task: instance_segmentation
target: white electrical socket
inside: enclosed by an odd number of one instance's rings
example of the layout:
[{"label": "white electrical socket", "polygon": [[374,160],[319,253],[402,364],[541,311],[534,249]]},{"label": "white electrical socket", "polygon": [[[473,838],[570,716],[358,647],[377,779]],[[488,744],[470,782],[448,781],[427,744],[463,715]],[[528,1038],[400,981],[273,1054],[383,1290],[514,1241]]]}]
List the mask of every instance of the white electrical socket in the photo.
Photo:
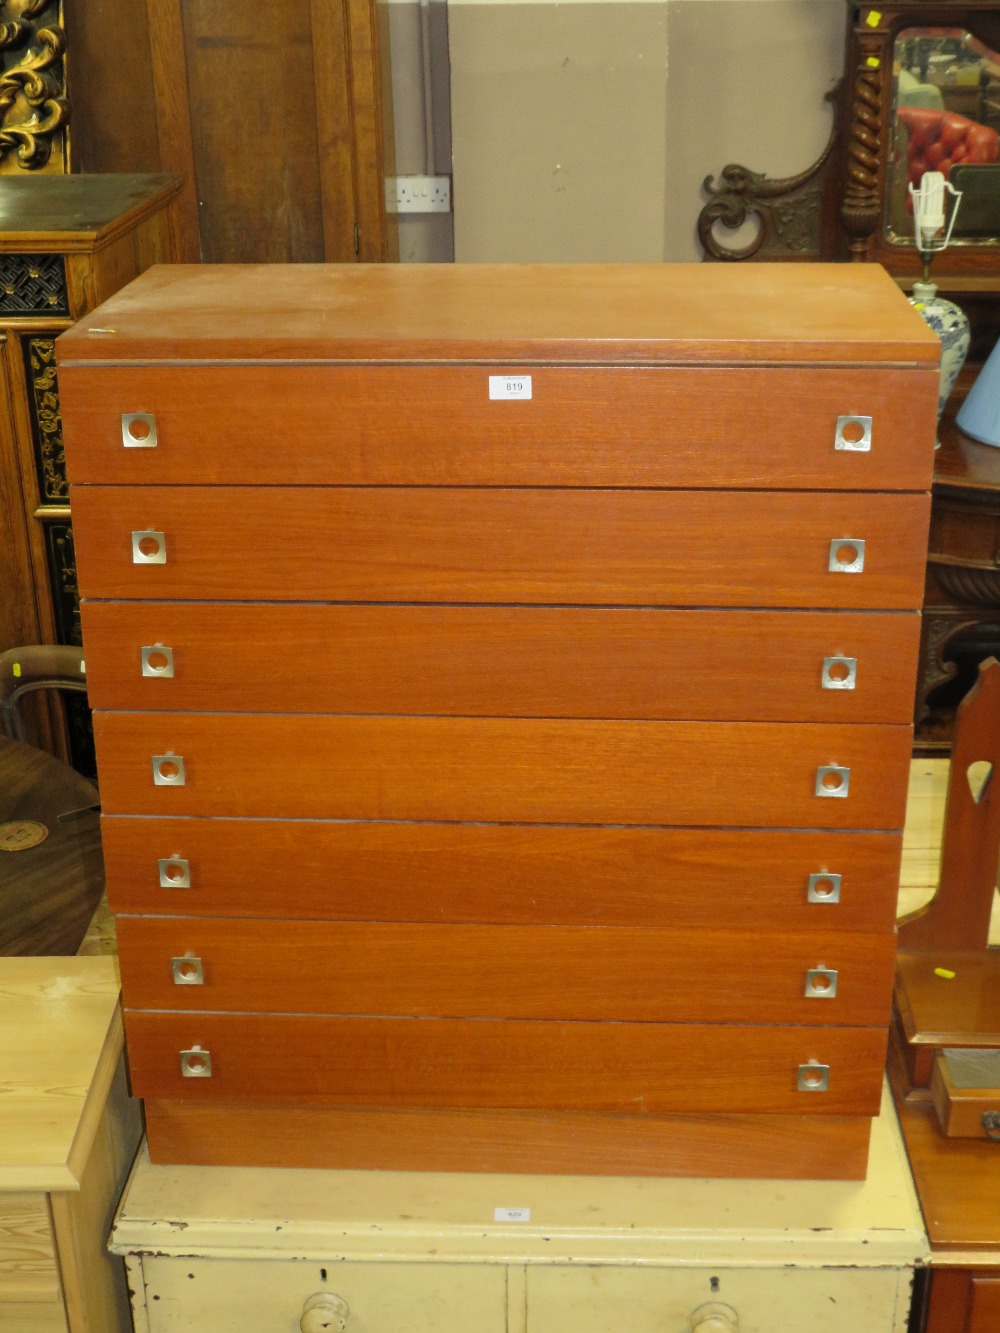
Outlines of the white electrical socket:
[{"label": "white electrical socket", "polygon": [[408,213],[449,213],[451,209],[450,176],[399,176],[395,178],[388,178],[386,183],[387,205],[388,211],[399,214]]}]

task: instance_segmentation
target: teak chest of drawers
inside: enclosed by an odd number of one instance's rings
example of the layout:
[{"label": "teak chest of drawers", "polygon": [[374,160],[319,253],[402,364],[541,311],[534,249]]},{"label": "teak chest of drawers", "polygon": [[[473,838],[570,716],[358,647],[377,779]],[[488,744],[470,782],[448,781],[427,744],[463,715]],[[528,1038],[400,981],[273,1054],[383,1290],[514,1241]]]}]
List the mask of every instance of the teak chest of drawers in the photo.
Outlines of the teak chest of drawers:
[{"label": "teak chest of drawers", "polygon": [[935,418],[937,341],[879,269],[796,265],[743,267],[177,267],[152,270],[60,340],[60,373],[111,902],[117,913],[132,1084],[146,1100],[152,1159],[235,1164],[858,1177],[864,1173],[870,1117],[877,1112],[892,980],[895,901],[907,780]]}]

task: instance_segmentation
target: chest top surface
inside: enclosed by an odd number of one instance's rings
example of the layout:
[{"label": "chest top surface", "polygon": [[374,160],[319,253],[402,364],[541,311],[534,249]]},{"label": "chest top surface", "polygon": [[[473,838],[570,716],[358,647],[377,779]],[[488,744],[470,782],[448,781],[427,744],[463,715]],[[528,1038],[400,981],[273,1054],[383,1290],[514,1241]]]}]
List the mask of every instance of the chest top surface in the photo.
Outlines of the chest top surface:
[{"label": "chest top surface", "polygon": [[738,266],[682,265],[175,265],[153,267],[59,339],[61,365],[138,361],[322,361],[562,363],[735,364],[868,364],[934,365],[940,352],[937,340],[884,271],[873,265],[765,264]]},{"label": "chest top surface", "polygon": [[119,985],[115,960],[109,957],[0,957],[0,1191],[78,1189],[79,1156],[84,1147],[81,1126],[87,1117],[98,1069],[121,1048],[117,1005]]}]

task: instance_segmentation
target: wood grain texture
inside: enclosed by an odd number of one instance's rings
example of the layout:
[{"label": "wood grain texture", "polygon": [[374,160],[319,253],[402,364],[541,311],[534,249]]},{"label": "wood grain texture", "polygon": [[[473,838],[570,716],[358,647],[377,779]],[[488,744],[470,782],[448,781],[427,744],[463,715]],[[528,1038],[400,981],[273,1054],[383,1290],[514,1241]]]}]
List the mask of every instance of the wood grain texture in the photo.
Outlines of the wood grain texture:
[{"label": "wood grain texture", "polygon": [[[936,400],[938,379],[934,370],[794,368],[712,369],[533,366],[531,401],[490,401],[487,380],[503,366],[268,365],[258,366],[60,366],[60,383],[70,475],[74,482],[112,484],[296,484],[403,485],[712,486],[798,490],[928,490],[931,478],[930,436],[914,428],[914,413]],[[834,449],[837,419],[851,413],[872,417],[872,448],[867,453]],[[122,448],[120,414],[150,412],[157,422],[157,446],[149,449]]]},{"label": "wood grain texture", "polygon": [[975,683],[961,701],[955,718],[955,735],[948,781],[938,889],[930,904],[900,921],[900,945],[906,949],[986,950],[988,942],[1000,854],[1000,783],[994,781],[1000,761],[1000,663],[992,656],[980,663]]},{"label": "wood grain texture", "polygon": [[180,175],[184,181],[175,218],[178,259],[196,265],[200,257],[198,185],[196,181],[190,110],[188,101],[182,0],[146,0],[160,168]]},{"label": "wood grain texture", "polygon": [[[44,1194],[1,1192],[0,1197],[0,1311],[9,1300],[58,1300],[61,1294],[53,1235],[47,1199]],[[0,1313],[0,1329],[4,1318]]]},{"label": "wood grain texture", "polygon": [[[184,0],[184,49],[173,56],[185,71],[194,168],[199,187],[199,220],[203,259],[209,263],[317,262],[324,259],[319,173],[320,158],[312,65],[314,56],[309,3],[285,7],[280,23],[263,22],[256,0]],[[269,145],[272,169],[263,169],[262,146]]]},{"label": "wood grain texture", "polygon": [[914,950],[900,950],[897,960],[897,1002],[907,1041],[912,1045],[932,1047],[963,1046],[1000,1046],[1000,957],[992,951]]},{"label": "wood grain texture", "polygon": [[210,1165],[296,1166],[323,1169],[658,1176],[712,1176],[734,1178],[864,1179],[871,1126],[867,1118],[824,1116],[712,1116],[592,1114],[583,1112],[364,1109],[151,1099],[145,1103],[150,1158],[153,1162]]},{"label": "wood grain texture", "polygon": [[104,886],[97,805],[100,797],[93,784],[59,760],[31,746],[10,740],[0,732],[0,824],[40,824],[45,831],[43,841],[20,850],[0,850],[0,955],[54,955],[75,953],[101,898]]},{"label": "wood grain texture", "polygon": [[[689,931],[653,928],[496,926],[224,920],[193,918],[119,916],[116,923],[125,1002],[131,1009],[501,1018],[874,1026],[888,1021],[895,933],[842,935],[819,931],[798,935],[720,930]],[[821,999],[805,997],[807,971],[819,967],[837,970],[836,994]],[[170,961],[188,955],[200,959],[203,984],[175,984]]]},{"label": "wood grain texture", "polygon": [[934,1056],[930,1080],[931,1096],[937,1115],[939,1128],[947,1137],[980,1139],[988,1138],[983,1125],[983,1114],[1000,1112],[1000,1088],[956,1086],[951,1079],[947,1063],[939,1050]]},{"label": "wood grain texture", "polygon": [[[886,1037],[883,1028],[815,1028],[724,1025],[323,1017],[126,1012],[126,1027],[133,1090],[139,1096],[209,1100],[323,1099],[334,1105],[461,1107],[704,1113],[756,1113],[828,1115],[874,1115],[878,1111]],[[828,1092],[797,1092],[797,1067],[812,1058],[831,1065]],[[213,1054],[211,1078],[182,1078],[178,1053],[197,1044]]]},{"label": "wood grain texture", "polygon": [[[71,492],[81,594],[86,597],[138,598],[552,603],[918,609],[921,602],[929,496],[899,495],[559,490],[250,487],[210,488],[73,486]],[[829,572],[830,542],[843,537],[867,541],[863,572],[851,574]],[[163,530],[167,556],[164,564],[132,564],[132,531]]]},{"label": "wood grain texture", "polygon": [[[224,603],[110,602],[88,600],[82,607],[90,704],[101,709],[213,711],[221,698],[232,711],[254,711],[775,721],[910,722],[920,624],[918,615],[768,612]],[[822,664],[829,655],[857,659],[857,686],[851,690],[822,688]],[[173,651],[173,676],[161,678],[142,676],[141,648],[167,644]]]},{"label": "wood grain texture", "polygon": [[[900,835],[716,829],[708,838],[702,830],[254,819],[134,818],[105,815],[101,823],[109,901],[121,913],[315,919],[710,927],[751,917],[758,930],[887,931],[894,923],[900,856]],[[808,876],[825,871],[842,875],[838,902],[808,902]],[[190,888],[160,887],[158,860],[181,856],[189,862]],[[294,869],[294,894],[287,886]]]},{"label": "wood grain texture", "polygon": [[[524,719],[415,718],[99,712],[95,722],[103,810],[110,814],[202,815],[550,823],[759,826],[893,830],[903,825],[911,733],[908,727],[821,726],[807,724],[559,721]],[[816,797],[817,769],[828,764],[851,768],[847,798]],[[186,763],[184,786],[154,786],[152,755],[180,754]]]},{"label": "wood grain texture", "polygon": [[[100,320],[86,319],[60,341],[61,365],[76,361],[171,360],[480,360],[522,370],[529,361],[636,363],[887,364],[936,367],[940,344],[889,277],[875,265],[776,264],[738,265],[455,265],[294,265],[168,266],[152,272],[104,307]],[[931,450],[936,411],[928,399],[915,414],[914,426]],[[115,335],[93,339],[87,330],[99,322],[117,329]]]},{"label": "wood grain texture", "polygon": [[997,1247],[997,1199],[1000,1188],[1000,1156],[996,1144],[988,1141],[948,1138],[941,1134],[933,1106],[928,1103],[897,1103],[901,1126],[930,1241],[934,1250],[987,1250],[995,1252]]},{"label": "wood grain texture", "polygon": [[318,165],[322,218],[324,260],[329,263],[354,262],[356,258],[355,233],[357,210],[354,165],[356,146],[352,121],[351,88],[344,74],[350,64],[350,36],[345,4],[325,0],[310,0],[309,6],[316,113],[316,130],[319,150]]}]

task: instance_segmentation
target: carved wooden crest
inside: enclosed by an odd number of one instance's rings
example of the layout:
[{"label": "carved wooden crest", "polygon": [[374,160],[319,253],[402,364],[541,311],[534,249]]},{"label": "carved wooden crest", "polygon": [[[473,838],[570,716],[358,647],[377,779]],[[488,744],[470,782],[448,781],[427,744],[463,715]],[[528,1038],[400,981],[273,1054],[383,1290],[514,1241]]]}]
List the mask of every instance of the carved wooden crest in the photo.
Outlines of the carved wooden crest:
[{"label": "carved wooden crest", "polygon": [[0,0],[0,173],[38,170],[65,171],[69,169],[67,126],[71,109],[66,93],[65,62],[65,38],[62,0]]}]

